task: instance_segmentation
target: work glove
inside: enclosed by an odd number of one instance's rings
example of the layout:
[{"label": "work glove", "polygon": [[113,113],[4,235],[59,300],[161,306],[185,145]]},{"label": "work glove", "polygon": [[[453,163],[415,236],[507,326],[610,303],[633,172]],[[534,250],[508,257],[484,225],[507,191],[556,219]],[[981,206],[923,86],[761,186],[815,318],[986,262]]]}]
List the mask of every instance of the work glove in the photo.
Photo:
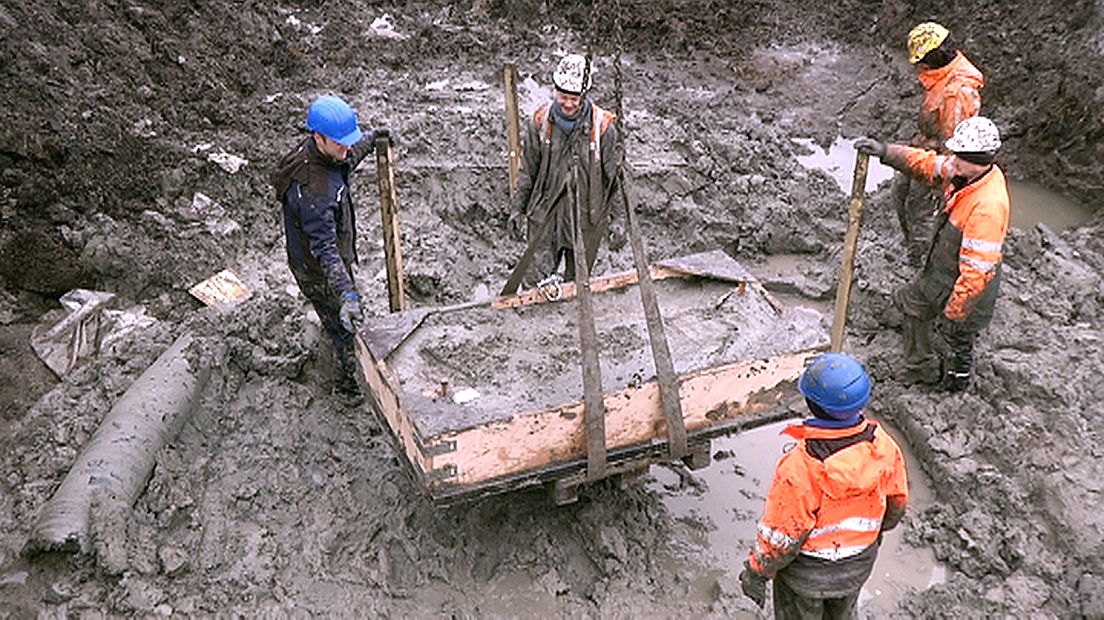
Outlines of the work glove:
[{"label": "work glove", "polygon": [[508,232],[513,239],[517,241],[524,241],[526,230],[526,217],[521,211],[512,211],[507,222],[507,228]]},{"label": "work glove", "polygon": [[886,153],[886,144],[870,137],[863,137],[856,140],[853,145],[858,152],[877,157],[880,159],[884,157]]},{"label": "work glove", "polygon": [[766,585],[767,579],[751,569],[747,561],[745,561],[744,568],[739,575],[739,580],[741,585],[741,589],[744,594],[755,602],[760,609],[764,608],[766,596]]},{"label": "work glove", "polygon": [[368,136],[371,143],[374,145],[377,138],[385,137],[389,139],[390,143],[393,148],[398,145],[396,140],[389,127],[379,127],[372,130]]},{"label": "work glove", "polygon": [[342,303],[339,312],[339,318],[344,329],[351,333],[355,333],[356,329],[363,320],[363,312],[361,308],[359,295],[355,292],[351,291],[346,293],[342,296]]},{"label": "work glove", "polygon": [[618,221],[614,221],[610,223],[609,234],[609,246],[611,251],[616,252],[621,250],[625,245],[627,240],[624,226]]}]

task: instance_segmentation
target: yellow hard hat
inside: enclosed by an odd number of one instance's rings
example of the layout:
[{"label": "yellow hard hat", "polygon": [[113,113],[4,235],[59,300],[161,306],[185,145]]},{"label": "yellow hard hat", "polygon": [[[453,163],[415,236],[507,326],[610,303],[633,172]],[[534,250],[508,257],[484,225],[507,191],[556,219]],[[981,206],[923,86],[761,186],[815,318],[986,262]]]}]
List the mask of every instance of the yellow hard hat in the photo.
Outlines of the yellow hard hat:
[{"label": "yellow hard hat", "polygon": [[924,22],[913,28],[908,35],[909,62],[916,65],[927,53],[941,45],[950,32],[940,24],[933,22]]}]

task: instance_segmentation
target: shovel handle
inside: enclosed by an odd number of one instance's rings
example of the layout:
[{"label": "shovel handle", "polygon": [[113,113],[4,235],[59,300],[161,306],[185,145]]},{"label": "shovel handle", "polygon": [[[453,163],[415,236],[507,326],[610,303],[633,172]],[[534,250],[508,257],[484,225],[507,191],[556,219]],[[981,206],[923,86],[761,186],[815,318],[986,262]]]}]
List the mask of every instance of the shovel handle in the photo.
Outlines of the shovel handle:
[{"label": "shovel handle", "polygon": [[867,173],[869,165],[869,154],[857,153],[851,194],[848,224],[844,242],[844,248],[839,283],[836,296],[834,318],[831,332],[830,349],[833,353],[842,351],[842,347],[853,276],[854,260],[860,228]]}]

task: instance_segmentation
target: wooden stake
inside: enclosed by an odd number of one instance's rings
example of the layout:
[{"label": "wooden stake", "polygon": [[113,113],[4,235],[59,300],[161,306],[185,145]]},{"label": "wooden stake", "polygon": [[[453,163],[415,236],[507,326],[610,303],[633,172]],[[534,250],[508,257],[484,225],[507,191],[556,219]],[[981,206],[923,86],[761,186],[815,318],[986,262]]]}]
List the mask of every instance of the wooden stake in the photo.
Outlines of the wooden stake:
[{"label": "wooden stake", "polygon": [[399,312],[406,309],[402,260],[401,242],[393,159],[390,138],[386,136],[376,138],[375,147],[384,241],[384,247],[390,311]]},{"label": "wooden stake", "polygon": [[512,199],[516,190],[521,163],[520,142],[520,130],[517,97],[517,71],[515,65],[507,64],[504,70],[506,128],[508,151],[508,162],[510,193]]},{"label": "wooden stake", "polygon": [[842,347],[852,282],[854,259],[857,247],[869,160],[869,156],[861,152],[857,154],[851,195],[848,225],[845,237],[839,284],[837,290],[834,317],[831,334],[830,347],[831,352],[842,352]]}]

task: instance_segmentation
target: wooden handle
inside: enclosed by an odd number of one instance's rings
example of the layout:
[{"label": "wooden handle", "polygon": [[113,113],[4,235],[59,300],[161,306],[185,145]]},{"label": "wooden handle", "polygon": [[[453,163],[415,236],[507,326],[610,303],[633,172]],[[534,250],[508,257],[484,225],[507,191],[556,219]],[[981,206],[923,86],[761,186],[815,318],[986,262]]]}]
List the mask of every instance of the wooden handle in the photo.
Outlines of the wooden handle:
[{"label": "wooden handle", "polygon": [[868,154],[858,152],[856,160],[851,195],[848,224],[844,244],[844,249],[835,305],[834,318],[831,333],[830,350],[834,352],[842,352],[842,347],[852,282],[854,261],[859,233],[869,160]]},{"label": "wooden handle", "polygon": [[390,312],[400,312],[406,309],[405,291],[397,194],[395,181],[393,156],[389,136],[376,137],[375,150],[377,158],[377,175],[380,195],[385,257]]},{"label": "wooden handle", "polygon": [[517,71],[515,65],[509,64],[504,69],[505,108],[507,143],[507,151],[510,195],[512,199],[516,191],[521,161],[521,149],[520,126],[517,97]]}]

